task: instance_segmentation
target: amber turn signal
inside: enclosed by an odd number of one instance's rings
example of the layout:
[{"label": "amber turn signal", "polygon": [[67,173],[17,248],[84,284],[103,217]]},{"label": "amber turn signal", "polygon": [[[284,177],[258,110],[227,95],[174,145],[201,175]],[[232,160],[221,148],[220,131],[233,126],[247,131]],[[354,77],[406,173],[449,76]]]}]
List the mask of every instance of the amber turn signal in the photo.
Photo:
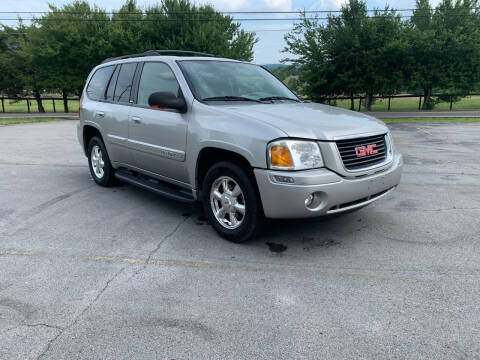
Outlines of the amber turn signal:
[{"label": "amber turn signal", "polygon": [[276,167],[291,167],[293,166],[293,162],[289,151],[287,147],[279,145],[275,145],[270,147],[270,158],[271,166]]}]

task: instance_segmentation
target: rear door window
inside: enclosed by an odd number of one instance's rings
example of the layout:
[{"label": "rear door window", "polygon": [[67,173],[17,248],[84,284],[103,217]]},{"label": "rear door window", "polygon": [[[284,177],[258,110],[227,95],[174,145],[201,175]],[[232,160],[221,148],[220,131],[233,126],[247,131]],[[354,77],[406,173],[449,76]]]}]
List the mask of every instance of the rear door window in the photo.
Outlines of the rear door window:
[{"label": "rear door window", "polygon": [[115,66],[107,66],[97,70],[92,77],[87,87],[86,92],[88,97],[93,100],[104,100],[105,92],[106,88],[111,76]]},{"label": "rear door window", "polygon": [[133,80],[137,64],[135,63],[129,63],[125,64],[122,64],[120,70],[116,84],[114,95],[114,102],[121,102],[128,103],[130,99],[131,89],[132,91]]},{"label": "rear door window", "polygon": [[178,97],[180,93],[180,88],[175,76],[169,66],[160,62],[150,62],[144,64],[144,65],[139,84],[138,91],[137,104],[147,106],[150,95],[156,92],[169,92]]},{"label": "rear door window", "polygon": [[114,93],[117,81],[119,71],[121,66],[119,66],[121,65],[117,66],[110,80],[107,91],[106,92],[106,98],[104,98],[108,101],[113,101]]}]

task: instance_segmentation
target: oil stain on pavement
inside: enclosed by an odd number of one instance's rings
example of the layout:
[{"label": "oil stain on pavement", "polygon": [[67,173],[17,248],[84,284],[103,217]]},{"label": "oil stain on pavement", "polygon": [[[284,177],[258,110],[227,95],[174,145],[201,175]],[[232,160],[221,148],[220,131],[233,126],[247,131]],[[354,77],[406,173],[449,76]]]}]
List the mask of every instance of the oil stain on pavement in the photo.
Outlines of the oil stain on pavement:
[{"label": "oil stain on pavement", "polygon": [[284,244],[279,244],[271,242],[266,242],[266,244],[269,248],[270,251],[274,253],[280,254],[287,250],[287,246],[283,245]]}]

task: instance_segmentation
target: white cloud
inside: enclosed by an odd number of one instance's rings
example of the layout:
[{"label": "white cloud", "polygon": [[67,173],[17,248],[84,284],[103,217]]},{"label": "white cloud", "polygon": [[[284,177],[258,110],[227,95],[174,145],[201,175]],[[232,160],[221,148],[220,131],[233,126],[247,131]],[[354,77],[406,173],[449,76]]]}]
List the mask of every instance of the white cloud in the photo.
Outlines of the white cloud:
[{"label": "white cloud", "polygon": [[291,0],[263,0],[263,1],[267,7],[274,10],[281,11],[287,11],[291,10]]},{"label": "white cloud", "polygon": [[343,4],[344,5],[346,2],[346,0],[317,0],[312,3],[312,4],[307,10],[311,11],[318,10],[339,10]]},{"label": "white cloud", "polygon": [[200,1],[202,0],[198,1],[195,1],[195,3],[200,4],[207,4],[211,5],[216,9],[224,10],[229,11],[236,11],[241,10],[248,6],[248,0],[208,0]]},{"label": "white cloud", "polygon": [[[291,0],[193,0],[194,3],[201,4],[210,4],[220,11],[260,11],[264,10],[275,11],[287,11],[291,9]],[[56,6],[61,6],[74,0],[0,0],[3,8],[12,11],[44,11],[48,10],[48,3],[52,3]],[[122,0],[87,0],[89,3],[94,4],[109,11],[113,9],[117,9],[125,2]],[[137,0],[137,4],[141,7],[147,7],[157,4],[159,0]]]}]

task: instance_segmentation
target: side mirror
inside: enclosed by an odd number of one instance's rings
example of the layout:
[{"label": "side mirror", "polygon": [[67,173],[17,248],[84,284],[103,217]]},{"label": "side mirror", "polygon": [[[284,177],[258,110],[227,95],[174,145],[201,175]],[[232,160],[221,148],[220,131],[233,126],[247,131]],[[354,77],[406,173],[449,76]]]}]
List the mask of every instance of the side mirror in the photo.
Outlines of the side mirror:
[{"label": "side mirror", "polygon": [[178,110],[183,113],[187,111],[187,105],[185,101],[182,97],[178,97],[174,94],[170,92],[155,92],[150,95],[148,101],[149,106],[153,108],[164,109],[174,109]]}]

